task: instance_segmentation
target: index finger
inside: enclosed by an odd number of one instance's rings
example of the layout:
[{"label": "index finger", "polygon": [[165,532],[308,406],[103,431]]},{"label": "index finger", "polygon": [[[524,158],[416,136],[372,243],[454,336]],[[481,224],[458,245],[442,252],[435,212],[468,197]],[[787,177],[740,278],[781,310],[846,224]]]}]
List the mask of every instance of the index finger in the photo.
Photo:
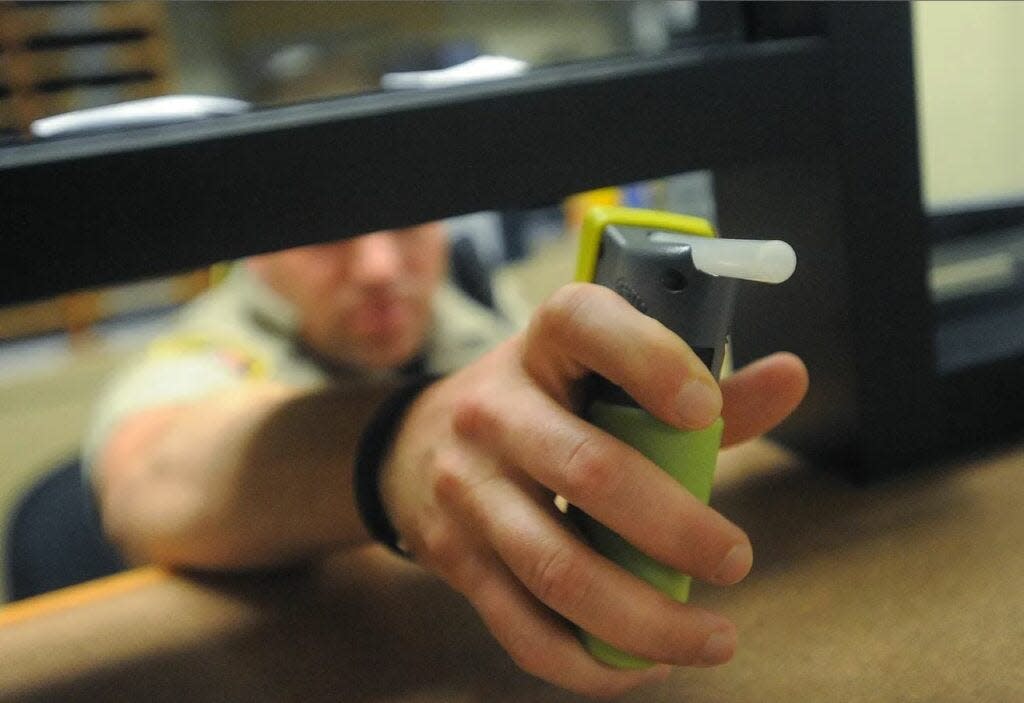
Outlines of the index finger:
[{"label": "index finger", "polygon": [[651,414],[666,423],[684,429],[700,429],[711,424],[722,412],[722,396],[718,384],[706,366],[685,342],[659,322],[643,314],[610,289],[595,284],[577,283],[562,287],[537,310],[526,332],[523,347],[523,364],[529,374],[552,396],[567,406],[571,404],[570,391],[572,384],[593,371],[621,387]]},{"label": "index finger", "polygon": [[[723,585],[738,582],[749,571],[753,557],[749,541],[741,529],[678,485],[672,477],[633,448],[571,413],[535,388],[526,386],[506,392],[498,402],[489,397],[461,404],[453,418],[455,430],[465,440],[485,448],[503,464],[520,469],[543,486],[560,495],[654,559],[700,579]],[[520,408],[529,411],[508,413],[505,408]]]}]

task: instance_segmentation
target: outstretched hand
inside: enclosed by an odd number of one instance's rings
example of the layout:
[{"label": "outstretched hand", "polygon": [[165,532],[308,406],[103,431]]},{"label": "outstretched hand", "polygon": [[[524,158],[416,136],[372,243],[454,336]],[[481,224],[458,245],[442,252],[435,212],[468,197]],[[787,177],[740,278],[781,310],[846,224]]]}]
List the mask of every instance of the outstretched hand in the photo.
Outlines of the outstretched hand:
[{"label": "outstretched hand", "polygon": [[395,526],[418,561],[467,597],[498,641],[524,670],[555,684],[586,695],[611,696],[669,672],[666,665],[645,671],[616,670],[600,664],[583,649],[571,625],[576,625],[620,649],[668,665],[715,665],[731,659],[736,643],[735,627],[725,618],[691,605],[677,603],[595,552],[576,535],[552,503],[557,493],[657,560],[706,581],[724,586],[742,580],[752,565],[751,545],[744,531],[695,498],[640,453],[577,416],[579,381],[594,371],[621,386],[656,418],[682,429],[700,429],[723,415],[725,446],[761,435],[786,417],[802,399],[807,387],[807,371],[797,356],[774,354],[736,372],[719,386],[691,349],[661,324],[639,313],[612,291],[588,283],[564,286],[537,310],[527,330],[468,367],[431,387],[412,405],[381,476],[382,496]]}]

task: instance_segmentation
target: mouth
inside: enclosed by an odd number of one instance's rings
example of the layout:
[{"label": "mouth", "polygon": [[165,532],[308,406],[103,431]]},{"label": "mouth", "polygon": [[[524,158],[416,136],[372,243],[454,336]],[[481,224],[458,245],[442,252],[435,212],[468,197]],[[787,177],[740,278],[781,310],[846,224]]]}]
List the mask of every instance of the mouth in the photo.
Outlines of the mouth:
[{"label": "mouth", "polygon": [[354,331],[373,337],[392,337],[401,333],[410,325],[413,315],[411,302],[399,297],[385,299],[378,299],[364,303],[356,310],[353,323]]}]

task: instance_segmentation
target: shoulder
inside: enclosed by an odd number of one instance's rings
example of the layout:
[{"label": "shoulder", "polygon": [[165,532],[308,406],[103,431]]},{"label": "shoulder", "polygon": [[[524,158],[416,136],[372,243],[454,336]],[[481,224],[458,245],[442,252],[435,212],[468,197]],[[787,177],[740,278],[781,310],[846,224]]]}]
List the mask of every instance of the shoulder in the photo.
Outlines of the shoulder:
[{"label": "shoulder", "polygon": [[298,352],[295,342],[295,323],[284,301],[277,297],[237,263],[227,278],[183,307],[170,326],[150,342],[146,348],[116,372],[108,382],[94,407],[87,435],[85,454],[87,460],[120,422],[134,414],[150,408],[193,400],[246,383],[270,380],[305,386],[321,384],[327,375],[315,361]]}]

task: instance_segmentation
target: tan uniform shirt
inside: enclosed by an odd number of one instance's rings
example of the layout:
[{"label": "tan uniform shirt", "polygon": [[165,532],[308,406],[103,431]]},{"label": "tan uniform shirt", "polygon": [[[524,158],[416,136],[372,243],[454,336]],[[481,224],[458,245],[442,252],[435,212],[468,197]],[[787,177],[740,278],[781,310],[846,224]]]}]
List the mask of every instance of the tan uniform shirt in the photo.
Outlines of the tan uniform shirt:
[{"label": "tan uniform shirt", "polygon": [[[334,379],[364,377],[374,374],[394,375],[396,371],[374,372],[330,365],[309,352],[298,337],[298,317],[291,305],[242,264],[235,266],[225,280],[184,307],[170,330],[151,343],[140,359],[120,373],[108,387],[98,403],[83,446],[83,465],[88,473],[92,460],[121,420],[141,410],[160,405],[196,399],[248,381],[266,379],[303,387],[317,387]],[[445,374],[467,365],[514,331],[513,326],[449,285],[442,286],[435,298],[433,325],[423,352],[426,372]]]}]

